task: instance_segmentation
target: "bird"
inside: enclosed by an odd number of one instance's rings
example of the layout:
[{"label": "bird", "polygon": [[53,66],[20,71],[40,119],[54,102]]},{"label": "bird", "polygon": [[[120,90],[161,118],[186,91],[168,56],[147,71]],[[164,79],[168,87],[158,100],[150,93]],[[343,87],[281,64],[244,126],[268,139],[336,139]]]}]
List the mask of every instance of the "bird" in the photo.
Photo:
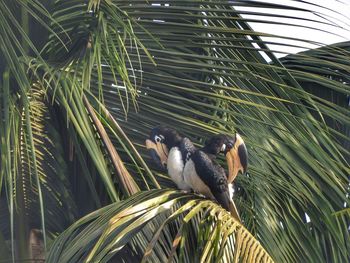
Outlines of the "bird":
[{"label": "bird", "polygon": [[[195,151],[191,156],[190,160],[186,164],[183,171],[183,176],[186,183],[196,192],[203,194],[211,199],[215,199],[221,206],[227,210],[239,221],[241,221],[238,211],[233,201],[233,196],[232,183],[234,179],[240,171],[244,173],[246,171],[248,162],[246,147],[240,135],[236,133],[235,136],[230,136],[222,134],[214,135],[206,142],[204,147]],[[216,162],[216,158],[220,153],[224,153],[228,162],[229,171],[229,175],[227,176],[223,167]]]},{"label": "bird", "polygon": [[[236,152],[231,150],[236,146],[237,135],[233,138],[223,135],[213,136],[206,144],[204,148],[200,149],[196,149],[188,138],[182,138],[175,130],[163,127],[156,127],[151,132],[151,136],[146,142],[146,147],[150,149],[152,158],[163,167],[167,166],[169,175],[176,184],[181,189],[187,190],[191,189],[211,199],[215,200],[223,207],[230,212],[240,222],[240,218],[232,198],[232,196],[224,169],[214,161],[216,157],[220,152],[230,155]],[[235,156],[229,160],[239,160]],[[245,170],[246,166],[241,169]],[[236,167],[233,163],[232,167]]]},{"label": "bird", "polygon": [[[230,199],[233,200],[234,191],[233,182],[240,171],[243,174],[245,174],[247,170],[248,162],[248,154],[247,149],[243,140],[241,136],[237,133],[233,136],[222,134],[215,135],[205,142],[205,146],[201,150],[208,155],[208,156],[217,167],[216,169],[222,173],[226,173],[220,165],[216,164],[216,157],[222,152],[226,157],[229,172],[227,178],[227,183]],[[231,206],[231,214],[240,221],[238,211],[233,201],[232,201]]]},{"label": "bird", "polygon": [[234,136],[222,134],[215,135],[205,142],[205,146],[202,149],[203,151],[214,158],[221,153],[225,154],[228,167],[228,177],[227,179],[229,184],[231,184],[237,176],[240,171],[243,174],[245,174],[247,170],[248,162],[248,154],[246,146],[241,136],[236,132]]},{"label": "bird", "polygon": [[170,177],[180,190],[189,191],[192,189],[184,180],[183,175],[183,170],[186,163],[192,154],[195,150],[195,148],[191,141],[187,137],[183,138],[177,131],[171,128],[163,126],[157,126],[151,130],[150,136],[146,141],[146,147],[149,151],[152,158],[159,168],[163,170],[167,170]]}]

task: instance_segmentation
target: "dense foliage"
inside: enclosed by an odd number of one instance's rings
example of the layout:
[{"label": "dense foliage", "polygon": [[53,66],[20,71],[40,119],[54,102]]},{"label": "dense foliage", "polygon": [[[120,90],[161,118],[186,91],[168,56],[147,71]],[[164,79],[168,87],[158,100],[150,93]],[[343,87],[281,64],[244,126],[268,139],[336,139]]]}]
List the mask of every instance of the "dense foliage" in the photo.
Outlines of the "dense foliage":
[{"label": "dense foliage", "polygon": [[[349,203],[350,113],[347,100],[350,80],[350,43],[327,46],[293,36],[285,37],[258,32],[251,29],[249,22],[292,25],[290,21],[297,21],[302,31],[310,21],[317,25],[327,25],[334,30],[346,30],[326,9],[311,3],[305,7],[295,7],[306,1],[291,0],[289,4],[272,4],[268,1],[208,1],[78,0],[64,1],[0,1],[0,133],[1,137],[0,206],[0,260],[25,260],[32,256],[27,244],[33,229],[42,231],[48,262],[102,262],[124,260],[162,262],[169,260],[184,262],[238,261],[315,262],[346,262],[350,260],[349,212],[347,208]],[[169,178],[153,167],[143,144],[151,128],[160,124],[172,126],[200,146],[211,134],[240,132],[248,146],[249,158],[249,173],[236,179],[234,200],[241,214],[242,224],[236,221],[219,205],[200,196],[177,191]],[[300,48],[312,43],[317,49],[278,59],[267,44],[272,43],[293,47],[297,44],[286,44],[285,39],[297,40]],[[314,19],[300,14],[313,14]]]}]

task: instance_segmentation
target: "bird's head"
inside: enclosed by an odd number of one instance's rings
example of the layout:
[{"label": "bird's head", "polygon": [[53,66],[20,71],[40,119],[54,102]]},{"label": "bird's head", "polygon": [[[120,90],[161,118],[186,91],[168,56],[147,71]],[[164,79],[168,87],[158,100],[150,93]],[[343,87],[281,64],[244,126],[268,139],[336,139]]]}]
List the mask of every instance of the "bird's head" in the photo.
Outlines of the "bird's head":
[{"label": "bird's head", "polygon": [[231,183],[235,178],[239,172],[245,173],[247,169],[248,161],[248,156],[247,149],[243,140],[241,136],[237,133],[234,134],[236,135],[232,136],[221,134],[215,135],[210,138],[206,143],[204,148],[207,153],[216,155],[222,152],[226,157],[227,162],[228,166],[228,173],[229,171],[228,182]]},{"label": "bird's head", "polygon": [[146,141],[146,147],[149,151],[152,158],[159,168],[163,170],[166,168],[168,153],[172,147],[174,147],[180,144],[182,137],[178,134],[176,130],[167,127],[161,126],[157,126],[151,130],[150,136]]}]

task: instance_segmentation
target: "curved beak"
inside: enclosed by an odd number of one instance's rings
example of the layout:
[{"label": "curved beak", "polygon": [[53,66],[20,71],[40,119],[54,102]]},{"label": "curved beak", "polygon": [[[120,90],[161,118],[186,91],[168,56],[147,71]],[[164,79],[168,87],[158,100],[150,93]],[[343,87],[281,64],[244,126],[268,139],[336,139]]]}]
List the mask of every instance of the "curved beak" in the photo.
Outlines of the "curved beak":
[{"label": "curved beak", "polygon": [[247,149],[243,140],[239,134],[236,134],[236,140],[234,145],[226,154],[226,158],[228,166],[228,183],[232,183],[238,174],[240,172],[245,173],[247,169],[248,160],[248,156]]},{"label": "curved beak", "polygon": [[150,154],[153,160],[157,165],[160,169],[164,170],[166,167],[168,154],[168,150],[166,145],[162,143],[158,142],[156,143],[152,141],[149,139],[147,139],[145,145],[146,143],[146,147],[150,152]]}]

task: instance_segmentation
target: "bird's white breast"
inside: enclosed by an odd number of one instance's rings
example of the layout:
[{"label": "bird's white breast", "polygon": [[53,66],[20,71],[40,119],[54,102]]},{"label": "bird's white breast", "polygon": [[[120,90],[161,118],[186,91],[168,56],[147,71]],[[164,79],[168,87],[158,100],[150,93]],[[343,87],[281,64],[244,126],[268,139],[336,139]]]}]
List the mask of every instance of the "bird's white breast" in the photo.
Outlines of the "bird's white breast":
[{"label": "bird's white breast", "polygon": [[198,175],[195,168],[194,162],[190,159],[186,164],[183,171],[184,177],[185,182],[196,192],[204,195],[212,199],[215,199],[209,188],[201,179]]},{"label": "bird's white breast", "polygon": [[167,165],[168,173],[173,181],[174,181],[179,189],[184,190],[189,190],[191,189],[189,185],[184,181],[183,175],[184,163],[183,161],[181,152],[178,147],[172,147],[168,155]]}]

